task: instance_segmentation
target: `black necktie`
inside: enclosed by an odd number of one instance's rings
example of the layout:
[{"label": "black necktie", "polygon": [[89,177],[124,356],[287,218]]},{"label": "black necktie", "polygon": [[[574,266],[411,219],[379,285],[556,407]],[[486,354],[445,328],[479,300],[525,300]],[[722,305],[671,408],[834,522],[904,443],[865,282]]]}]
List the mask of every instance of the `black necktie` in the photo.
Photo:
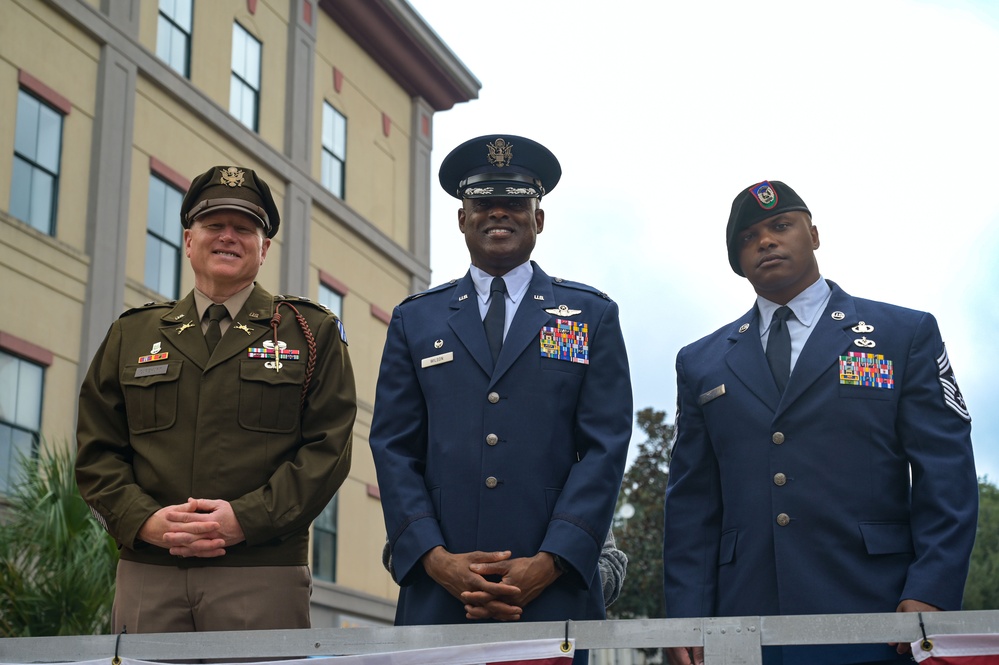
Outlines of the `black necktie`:
[{"label": "black necktie", "polygon": [[209,318],[207,329],[205,333],[205,338],[211,355],[221,338],[222,334],[220,326],[220,321],[226,317],[228,313],[224,304],[212,304],[207,310],[207,315]]},{"label": "black necktie", "polygon": [[787,324],[787,320],[792,313],[789,307],[783,305],[774,312],[766,348],[766,357],[780,392],[783,393],[789,378],[791,367],[791,349],[790,336]]},{"label": "black necktie", "polygon": [[503,341],[503,334],[505,322],[505,295],[507,291],[503,277],[494,277],[491,284],[490,306],[483,321],[488,344],[491,352],[494,366],[498,357]]}]

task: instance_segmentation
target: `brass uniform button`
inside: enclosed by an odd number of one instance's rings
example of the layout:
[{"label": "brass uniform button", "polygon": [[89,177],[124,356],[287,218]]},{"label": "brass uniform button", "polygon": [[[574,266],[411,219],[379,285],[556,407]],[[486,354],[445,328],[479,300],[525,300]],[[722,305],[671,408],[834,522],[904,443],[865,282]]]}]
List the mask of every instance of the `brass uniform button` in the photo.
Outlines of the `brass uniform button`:
[{"label": "brass uniform button", "polygon": [[780,513],[777,517],[776,521],[779,526],[787,526],[790,522],[790,517],[785,513]]},{"label": "brass uniform button", "polygon": [[498,442],[498,436],[493,433],[489,433],[485,439],[486,443],[490,446],[495,446]]},{"label": "brass uniform button", "polygon": [[772,436],[772,443],[779,445],[785,442],[785,435],[781,432],[775,432]]},{"label": "brass uniform button", "polygon": [[494,477],[490,476],[485,480],[485,484],[487,488],[491,489],[495,488],[498,484],[498,480]]},{"label": "brass uniform button", "polygon": [[487,398],[490,403],[495,404],[499,401],[500,397],[498,393],[496,392],[492,392],[488,394]]},{"label": "brass uniform button", "polygon": [[785,473],[778,473],[774,475],[773,481],[775,485],[780,486],[785,486],[787,479]]}]

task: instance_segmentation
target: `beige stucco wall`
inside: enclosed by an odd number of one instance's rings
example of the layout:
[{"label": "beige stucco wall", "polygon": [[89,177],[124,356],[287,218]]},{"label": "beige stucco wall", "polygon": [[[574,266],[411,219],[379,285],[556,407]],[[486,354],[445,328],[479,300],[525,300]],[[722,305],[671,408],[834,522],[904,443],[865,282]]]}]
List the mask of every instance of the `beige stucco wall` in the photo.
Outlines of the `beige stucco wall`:
[{"label": "beige stucco wall", "polygon": [[[90,261],[85,252],[85,221],[90,170],[89,158],[93,123],[96,71],[99,48],[78,29],[46,5],[8,0],[0,4],[0,117],[10,119],[0,125],[0,230],[0,300],[13,316],[5,316],[0,324],[1,331],[52,352],[52,365],[45,369],[41,432],[50,445],[67,445],[73,436],[80,346],[81,322]],[[63,122],[59,195],[55,237],[48,236],[9,215],[19,69],[24,71],[68,100],[72,107]]]},{"label": "beige stucco wall", "polygon": [[[409,162],[410,118],[413,112],[411,99],[345,32],[325,15],[321,15],[317,28],[313,133],[316,139],[312,155],[312,176],[319,181],[321,172],[322,103],[327,102],[347,118],[348,142],[346,152],[348,171],[345,181],[344,201],[353,209],[372,222],[384,233],[401,246],[408,247],[410,230],[408,215],[410,172]],[[342,90],[337,94],[334,84],[334,67],[343,73]],[[390,120],[389,136],[385,136],[383,129],[383,112]]]},{"label": "beige stucco wall", "polygon": [[[80,357],[91,259],[87,253],[87,220],[101,47],[91,35],[40,0],[0,0],[0,117],[15,118],[20,67],[72,103],[63,128],[56,236],[51,238],[8,216],[15,123],[0,123],[0,297],[6,306],[33,305],[30,315],[4,317],[0,330],[53,353],[53,364],[45,370],[42,435],[55,444],[72,442],[80,371],[91,359]],[[355,373],[359,402],[352,470],[340,493],[337,579],[351,589],[393,602],[398,590],[380,564],[385,534],[368,439],[376,381],[387,326],[371,309],[388,312],[409,293],[412,274],[327,209],[314,204],[310,212],[309,297],[317,298],[320,270],[347,285],[343,314]],[[410,128],[414,100],[324,13],[313,5],[317,33],[310,168],[313,180],[320,180],[321,106],[326,99],[348,118],[347,170],[345,204],[400,247],[408,250],[410,233]],[[251,166],[269,183],[279,209],[284,211],[285,186],[281,170],[251,149],[218,130],[200,99],[191,105],[176,98],[139,66],[136,82],[128,198],[122,202],[126,211],[124,308],[165,297],[143,286],[150,161],[153,157],[189,179],[216,163]],[[283,153],[289,10],[292,4],[283,0],[259,0],[255,15],[249,15],[246,0],[195,1],[191,83],[224,113],[228,110],[232,22],[237,21],[263,42],[263,74],[259,137],[278,153]],[[283,233],[279,231],[257,280],[273,293],[280,291]],[[139,1],[138,42],[150,53],[155,53],[156,0]],[[193,273],[182,255],[181,296],[193,287]],[[339,94],[333,88],[333,66],[344,72],[344,86]],[[387,137],[383,131],[382,113],[392,119]],[[86,0],[88,5],[99,8],[100,0]]]}]

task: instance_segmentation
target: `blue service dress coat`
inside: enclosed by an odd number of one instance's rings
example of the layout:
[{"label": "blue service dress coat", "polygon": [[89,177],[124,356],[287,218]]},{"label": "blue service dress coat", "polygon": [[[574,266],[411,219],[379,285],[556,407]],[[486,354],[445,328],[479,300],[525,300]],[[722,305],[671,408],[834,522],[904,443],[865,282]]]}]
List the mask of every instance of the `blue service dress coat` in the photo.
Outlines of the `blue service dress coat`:
[{"label": "blue service dress coat", "polygon": [[370,437],[393,562],[394,579],[401,585],[396,625],[466,623],[463,605],[425,574],[420,558],[439,544],[452,553],[511,550],[513,557],[528,557],[544,550],[560,557],[569,570],[524,609],[522,620],[596,619],[605,617],[598,563],[622,479],[632,427],[632,396],[628,363],[615,302],[589,286],[549,277],[532,261],[533,277],[512,321],[494,368],[470,275],[407,299],[394,310],[380,368]]},{"label": "blue service dress coat", "polygon": [[[778,391],[761,345],[758,309],[681,350],[677,358],[678,405],[677,428],[665,505],[664,560],[667,617],[690,617],[894,612],[901,599],[916,599],[950,611],[960,609],[977,520],[977,482],[970,436],[970,417],[955,381],[935,319],[930,314],[852,297],[830,281],[832,296],[802,350],[782,397]],[[853,663],[895,658],[894,650],[883,644],[829,649],[798,647],[765,650],[765,660],[780,663]]]}]

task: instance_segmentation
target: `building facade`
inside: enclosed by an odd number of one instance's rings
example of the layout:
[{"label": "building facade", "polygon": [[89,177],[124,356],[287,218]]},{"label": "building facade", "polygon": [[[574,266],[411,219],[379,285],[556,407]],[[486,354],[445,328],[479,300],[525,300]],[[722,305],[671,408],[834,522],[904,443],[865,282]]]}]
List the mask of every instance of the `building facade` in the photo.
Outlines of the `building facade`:
[{"label": "building facade", "polygon": [[258,278],[267,290],[316,298],[341,315],[348,334],[359,399],[353,465],[348,480],[313,528],[314,627],[391,624],[397,589],[380,563],[385,536],[374,469],[367,441],[380,356],[392,306],[429,283],[430,157],[434,114],[475,98],[481,85],[405,0],[4,0],[0,5],[0,297],[8,315],[0,319],[0,505],[15,473],[18,453],[31,455],[40,446],[73,445],[79,384],[111,322],[130,306],[180,297],[193,287],[193,275],[183,254],[178,207],[192,178],[213,164],[233,164],[252,168],[269,182],[283,221]]}]

